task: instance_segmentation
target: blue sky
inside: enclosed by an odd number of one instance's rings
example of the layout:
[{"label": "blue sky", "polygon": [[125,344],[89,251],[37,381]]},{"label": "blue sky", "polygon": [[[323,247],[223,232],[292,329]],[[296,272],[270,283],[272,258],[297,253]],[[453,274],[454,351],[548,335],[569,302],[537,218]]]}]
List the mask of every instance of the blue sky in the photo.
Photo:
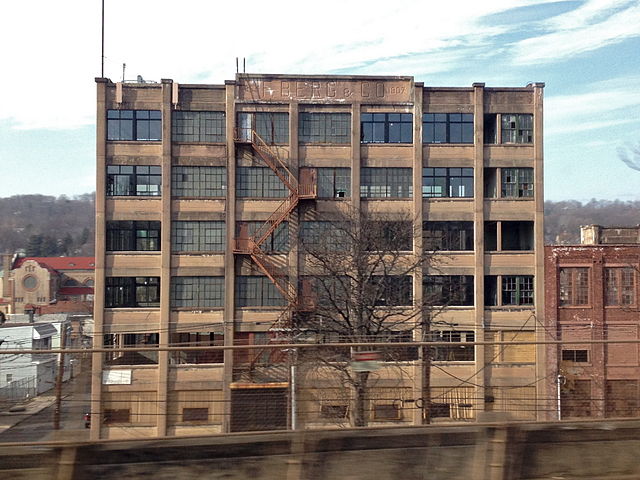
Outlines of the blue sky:
[{"label": "blue sky", "polygon": [[[122,78],[122,63],[126,63],[127,80],[140,74],[147,79],[171,78],[180,83],[220,83],[235,76],[235,57],[246,57],[248,73],[409,75],[431,86],[468,86],[477,81],[490,86],[523,86],[532,81],[545,81],[545,197],[550,200],[597,199],[640,200],[640,173],[625,166],[618,158],[617,149],[640,141],[640,0],[589,0],[579,1],[501,0],[440,2],[399,0],[392,2],[336,0],[305,2],[294,0],[215,2],[204,0],[106,0],[105,75],[115,81]],[[0,197],[30,193],[77,195],[95,190],[95,77],[100,76],[100,0],[24,0],[2,4],[3,27],[0,31],[3,71],[0,83],[3,99],[0,109]]]}]

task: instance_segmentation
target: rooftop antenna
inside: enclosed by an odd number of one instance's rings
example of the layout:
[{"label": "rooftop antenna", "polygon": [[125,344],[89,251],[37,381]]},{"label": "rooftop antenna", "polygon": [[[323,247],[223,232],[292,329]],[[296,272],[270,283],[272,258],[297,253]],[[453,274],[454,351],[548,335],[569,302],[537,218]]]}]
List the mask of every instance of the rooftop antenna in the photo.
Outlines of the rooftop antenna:
[{"label": "rooftop antenna", "polygon": [[246,73],[246,59],[247,58],[243,57],[243,73]]},{"label": "rooftop antenna", "polygon": [[124,84],[125,80],[125,77],[126,63],[123,63],[122,66],[122,81]]},{"label": "rooftop antenna", "polygon": [[236,73],[239,73],[239,58],[237,57],[235,58],[236,62]]},{"label": "rooftop antenna", "polygon": [[101,78],[104,78],[104,60],[105,58],[104,54],[105,22],[105,13],[104,0],[102,0],[101,5],[102,9],[101,14]]}]

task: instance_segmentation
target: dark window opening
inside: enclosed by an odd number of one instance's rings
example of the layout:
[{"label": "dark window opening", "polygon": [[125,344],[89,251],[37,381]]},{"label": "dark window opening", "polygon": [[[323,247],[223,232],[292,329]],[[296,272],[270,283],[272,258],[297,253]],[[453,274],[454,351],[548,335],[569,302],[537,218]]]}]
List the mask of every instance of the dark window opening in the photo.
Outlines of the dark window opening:
[{"label": "dark window opening", "polygon": [[104,424],[109,425],[109,424],[124,423],[130,423],[130,419],[131,415],[130,413],[130,409],[104,409]]},{"label": "dark window opening", "polygon": [[474,277],[471,275],[426,275],[423,280],[424,296],[424,300],[426,304],[442,306],[474,306]]},{"label": "dark window opening", "polygon": [[484,198],[498,198],[498,168],[484,168]]},{"label": "dark window opening", "polygon": [[347,417],[348,409],[348,405],[321,405],[320,413],[320,417],[326,419],[344,419]]},{"label": "dark window opening", "polygon": [[[173,332],[170,338],[171,346],[174,347],[224,346],[224,337],[222,333],[208,332]],[[220,364],[224,362],[224,354],[223,350],[187,350],[183,351],[171,351],[171,361],[175,364]]]},{"label": "dark window opening", "polygon": [[317,168],[317,179],[318,183],[317,188],[317,194],[319,198],[347,198],[351,197],[351,168],[326,168]]},{"label": "dark window opening", "polygon": [[409,113],[363,113],[361,116],[361,143],[413,143],[413,115]]},{"label": "dark window opening", "polygon": [[208,420],[209,410],[208,408],[183,408],[182,413],[182,422],[205,422]]},{"label": "dark window opening", "polygon": [[365,227],[368,231],[364,239],[368,244],[364,246],[366,251],[386,251],[390,252],[401,251],[411,251],[413,247],[412,223],[404,221],[368,221]]},{"label": "dark window opening", "polygon": [[497,251],[498,240],[497,239],[498,227],[498,223],[494,221],[486,221],[484,225],[484,245],[485,251]]},{"label": "dark window opening", "polygon": [[502,305],[533,305],[534,301],[534,276],[502,276]]},{"label": "dark window opening", "polygon": [[107,110],[107,140],[112,141],[125,141],[129,140],[142,141],[160,141],[162,138],[162,131],[161,110]]},{"label": "dark window opening", "polygon": [[162,170],[160,166],[137,166],[115,165],[107,165],[106,192],[107,196],[158,196],[161,194]]},{"label": "dark window opening", "polygon": [[447,197],[454,198],[459,197],[472,198],[474,194],[473,177],[473,168],[423,168],[422,197]]},{"label": "dark window opening", "polygon": [[502,143],[533,143],[533,114],[502,114]]},{"label": "dark window opening", "polygon": [[125,350],[116,352],[109,352],[105,353],[105,363],[108,365],[152,365],[158,363],[158,352],[152,351],[135,351],[135,347],[158,347],[159,343],[159,337],[158,333],[114,333],[104,335],[103,340],[105,348],[131,348],[132,351]]},{"label": "dark window opening", "polygon": [[502,182],[501,191],[502,198],[532,198],[534,195],[534,187],[533,168],[502,168],[501,171]]},{"label": "dark window opening", "polygon": [[581,362],[585,363],[589,361],[588,358],[588,350],[562,350],[562,360],[564,361],[577,362]]},{"label": "dark window opening", "polygon": [[502,250],[512,251],[533,250],[534,234],[534,223],[531,221],[501,221],[502,233]]},{"label": "dark window opening", "polygon": [[[437,346],[431,348],[431,359],[435,361],[474,361],[474,346],[459,345],[457,346],[453,345],[451,346]],[[451,342],[452,344],[464,342],[475,342],[475,335],[473,331],[432,331],[430,334],[430,341],[443,342]]]},{"label": "dark window opening", "polygon": [[635,270],[631,267],[605,267],[605,306],[627,306],[635,304]]},{"label": "dark window opening", "polygon": [[474,118],[473,114],[465,113],[425,113],[423,116],[423,143],[474,143]]},{"label": "dark window opening", "polygon": [[131,307],[135,308],[154,307],[159,307],[160,301],[160,277],[105,277],[105,308],[118,308]]},{"label": "dark window opening", "polygon": [[375,404],[373,408],[373,413],[374,419],[379,420],[396,420],[400,419],[400,407],[396,404]]},{"label": "dark window opening", "polygon": [[430,418],[451,418],[451,408],[450,404],[446,403],[430,403],[429,414]]},{"label": "dark window opening", "polygon": [[160,251],[160,245],[159,241],[161,226],[159,221],[108,221],[106,225],[106,251]]},{"label": "dark window opening", "polygon": [[497,144],[497,114],[484,114],[484,144]]},{"label": "dark window opening", "polygon": [[413,293],[413,277],[406,275],[389,275],[385,276],[372,276],[370,288],[371,288],[370,294],[366,295],[374,301],[370,302],[377,306],[407,306],[412,305],[413,299],[412,295]]}]

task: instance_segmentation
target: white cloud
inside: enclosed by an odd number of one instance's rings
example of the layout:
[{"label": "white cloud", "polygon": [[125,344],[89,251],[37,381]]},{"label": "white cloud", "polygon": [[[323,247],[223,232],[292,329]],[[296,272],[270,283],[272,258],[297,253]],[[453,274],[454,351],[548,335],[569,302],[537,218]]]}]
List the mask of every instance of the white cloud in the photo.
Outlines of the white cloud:
[{"label": "white cloud", "polygon": [[522,40],[513,45],[513,62],[518,65],[538,64],[558,61],[634,37],[640,36],[640,4],[635,0],[593,0],[574,10],[540,23],[547,33]]}]

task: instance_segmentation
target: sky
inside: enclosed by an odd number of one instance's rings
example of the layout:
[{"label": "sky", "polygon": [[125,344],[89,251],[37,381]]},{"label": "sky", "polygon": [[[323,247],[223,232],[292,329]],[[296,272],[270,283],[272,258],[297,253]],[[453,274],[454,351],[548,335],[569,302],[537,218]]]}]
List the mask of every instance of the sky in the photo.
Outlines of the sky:
[{"label": "sky", "polygon": [[[579,1],[511,0],[451,0],[444,2],[425,0],[310,0],[244,0],[240,2],[201,0],[105,0],[105,78],[121,81],[124,62],[126,80],[142,75],[147,80],[170,78],[179,83],[222,83],[235,77],[236,57],[246,58],[246,73],[396,75],[410,75],[427,86],[468,86],[481,81],[488,87],[519,87],[531,82],[544,82],[545,199],[557,201],[601,199],[640,200],[640,171],[630,169],[619,159],[618,150],[640,143],[640,0],[583,0]],[[2,2],[0,93],[0,198],[19,194],[76,195],[95,191],[95,77],[101,77],[101,0],[23,0]]]}]

